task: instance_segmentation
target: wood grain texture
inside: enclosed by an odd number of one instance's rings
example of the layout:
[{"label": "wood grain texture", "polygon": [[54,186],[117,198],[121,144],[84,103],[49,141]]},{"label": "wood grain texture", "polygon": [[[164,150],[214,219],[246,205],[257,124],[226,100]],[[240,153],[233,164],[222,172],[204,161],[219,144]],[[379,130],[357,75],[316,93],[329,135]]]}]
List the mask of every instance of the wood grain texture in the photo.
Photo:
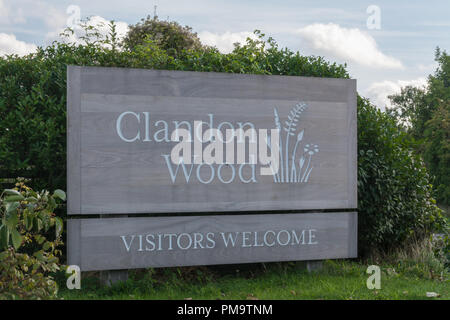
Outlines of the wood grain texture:
[{"label": "wood grain texture", "polygon": [[[68,231],[70,240],[80,239],[68,242],[69,252],[79,252],[78,256],[70,253],[68,264],[80,266],[82,271],[99,270],[111,270],[154,267],[185,266],[242,263],[350,258],[357,256],[356,240],[357,236],[357,214],[353,212],[336,212],[334,213],[297,214],[229,215],[169,217],[149,217],[94,219],[70,219]],[[286,231],[291,232],[296,231],[298,236],[304,230],[313,230],[313,239],[309,243],[308,232],[305,239],[288,238]],[[163,240],[160,248],[156,241],[154,248],[145,240],[152,235],[155,242],[160,235]],[[223,240],[222,231],[227,239],[229,234],[236,235],[234,247],[229,241],[227,247]],[[207,232],[215,242],[205,240]],[[172,237],[172,250],[168,241]],[[142,246],[139,241],[139,235],[142,235]],[[197,244],[194,248],[194,239],[197,239]],[[127,246],[123,240],[121,236],[125,237]],[[192,243],[188,248],[190,236]],[[177,237],[181,238],[178,246]],[[202,242],[199,234],[203,234]],[[275,240],[279,233],[279,241]],[[268,236],[263,240],[267,231]],[[130,240],[134,234],[134,241]]]},{"label": "wood grain texture", "polygon": [[82,236],[81,223],[82,221],[79,219],[72,219],[67,221],[67,260],[74,262],[73,264],[79,265],[75,262],[81,261],[81,234]]},{"label": "wood grain texture", "polygon": [[90,67],[83,67],[81,82],[82,86],[81,91],[85,93],[110,94],[143,95],[176,96],[181,97],[228,98],[248,99],[271,99],[275,98],[297,100],[299,96],[307,96],[316,101],[347,102],[346,90],[347,86],[356,80],[329,78],[286,76],[276,76],[204,72],[176,71],[139,69]]},{"label": "wood grain texture", "polygon": [[348,134],[348,153],[349,157],[348,162],[348,193],[349,197],[348,206],[350,208],[357,208],[357,136],[357,108],[356,81],[348,86],[348,105],[349,105],[347,117],[348,128],[347,126]]},{"label": "wood grain texture", "polygon": [[80,129],[81,125],[80,120],[81,114],[80,110],[81,104],[81,85],[80,80],[81,72],[81,68],[76,66],[68,66],[67,73],[67,198],[68,214],[81,214],[81,153],[80,151],[81,143],[80,139],[81,133]]},{"label": "wood grain texture", "polygon": [[[68,214],[122,214],[176,212],[211,212],[277,210],[334,209],[357,208],[356,183],[356,80],[340,79],[251,75],[89,67],[68,67]],[[210,184],[202,184],[195,176],[196,165],[188,184],[180,169],[176,180],[172,183],[167,165],[162,155],[169,154],[175,142],[155,142],[152,135],[163,127],[154,125],[156,121],[163,120],[169,124],[169,136],[174,129],[174,121],[188,121],[192,126],[194,120],[209,121],[209,114],[213,114],[215,126],[226,121],[237,127],[239,123],[252,122],[257,129],[274,129],[274,107],[278,110],[282,123],[286,120],[291,108],[303,100],[308,106],[299,119],[297,132],[304,130],[303,140],[299,147],[299,156],[307,144],[318,145],[319,151],[311,161],[312,170],[308,183],[274,183],[273,177],[256,175],[257,183],[245,183],[237,178],[229,184],[221,183],[216,176],[219,167],[215,166],[215,177]],[[130,118],[123,125],[124,134],[131,136],[139,131],[142,137],[145,133],[143,112],[149,112],[151,141],[124,142],[116,133],[116,120],[123,111],[131,111],[141,115],[140,123]],[[231,179],[233,172],[232,168],[222,168],[223,179]],[[205,166],[198,172],[202,179],[209,179],[209,169]],[[247,166],[242,175],[248,177],[251,172]],[[235,165],[236,175],[239,165]]]}]

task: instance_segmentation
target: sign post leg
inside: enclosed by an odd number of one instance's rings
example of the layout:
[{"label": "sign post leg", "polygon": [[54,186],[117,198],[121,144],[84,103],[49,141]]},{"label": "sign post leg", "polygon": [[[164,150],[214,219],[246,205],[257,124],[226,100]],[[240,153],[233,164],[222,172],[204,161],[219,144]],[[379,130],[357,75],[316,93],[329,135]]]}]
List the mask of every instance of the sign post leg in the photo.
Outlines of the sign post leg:
[{"label": "sign post leg", "polygon": [[323,261],[321,260],[315,260],[311,261],[306,261],[306,268],[309,273],[316,271],[318,271],[322,269],[323,267]]},{"label": "sign post leg", "polygon": [[126,281],[128,278],[128,270],[126,269],[124,270],[111,270],[101,271],[100,274],[100,278],[101,282],[105,285],[110,286],[119,281]]}]

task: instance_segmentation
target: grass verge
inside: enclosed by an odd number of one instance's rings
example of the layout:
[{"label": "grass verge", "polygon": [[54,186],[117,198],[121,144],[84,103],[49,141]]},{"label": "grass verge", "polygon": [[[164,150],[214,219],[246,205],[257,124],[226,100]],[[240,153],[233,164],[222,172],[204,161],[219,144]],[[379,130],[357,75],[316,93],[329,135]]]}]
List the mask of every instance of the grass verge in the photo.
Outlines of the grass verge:
[{"label": "grass verge", "polygon": [[[389,265],[381,266],[381,289],[369,290],[366,285],[368,274],[366,274],[367,265],[358,262],[346,260],[327,260],[320,271],[308,273],[301,263],[280,263],[203,267],[152,269],[131,272],[129,280],[115,284],[111,287],[101,286],[94,273],[83,278],[81,290],[62,289],[58,296],[63,299],[210,299],[236,299],[240,300],[277,299],[444,299],[450,299],[448,274],[442,271],[440,275],[429,275],[417,265]],[[427,297],[426,292],[437,292],[440,297],[432,298]]]}]

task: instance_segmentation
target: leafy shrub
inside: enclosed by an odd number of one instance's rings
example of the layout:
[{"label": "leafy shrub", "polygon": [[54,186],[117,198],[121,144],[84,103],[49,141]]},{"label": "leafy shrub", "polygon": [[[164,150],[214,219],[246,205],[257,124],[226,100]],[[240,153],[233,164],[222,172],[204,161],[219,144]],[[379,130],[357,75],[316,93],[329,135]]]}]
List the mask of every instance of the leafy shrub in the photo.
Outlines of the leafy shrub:
[{"label": "leafy shrub", "polygon": [[374,249],[381,250],[386,250],[400,246],[411,238],[422,239],[437,230],[445,230],[445,220],[431,195],[432,187],[429,183],[429,176],[421,158],[413,152],[414,143],[410,137],[402,130],[398,126],[394,118],[377,109],[367,100],[358,97],[358,175],[359,243],[360,253],[368,253]]},{"label": "leafy shrub", "polygon": [[[0,299],[22,299],[27,298],[38,299],[55,297],[57,290],[57,284],[49,274],[60,269],[58,256],[62,253],[58,248],[62,244],[61,235],[63,226],[62,220],[53,213],[57,205],[58,199],[65,200],[65,193],[57,189],[51,196],[48,191],[36,192],[25,185],[23,180],[19,180],[14,189],[5,189],[0,197],[0,215],[1,219],[0,232]],[[55,231],[55,235],[52,240],[48,235],[51,229]]]}]

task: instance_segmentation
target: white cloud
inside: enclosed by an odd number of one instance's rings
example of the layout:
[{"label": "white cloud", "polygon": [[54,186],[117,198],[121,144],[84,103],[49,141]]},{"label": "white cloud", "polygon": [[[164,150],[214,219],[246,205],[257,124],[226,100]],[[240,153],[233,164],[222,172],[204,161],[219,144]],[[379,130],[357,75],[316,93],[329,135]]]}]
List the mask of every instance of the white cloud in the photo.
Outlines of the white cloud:
[{"label": "white cloud", "polygon": [[333,55],[339,58],[357,63],[364,66],[373,67],[395,69],[399,69],[403,68],[402,62],[395,58],[384,54],[378,48],[375,40],[371,35],[356,28],[345,28],[333,23],[325,24],[315,23],[297,30],[297,32],[312,48],[325,53]]},{"label": "white cloud", "polygon": [[25,23],[26,21],[22,8],[18,8],[14,11],[11,7],[10,4],[5,4],[5,0],[0,0],[0,24],[8,24]]},{"label": "white cloud", "polygon": [[426,21],[419,24],[420,25],[428,27],[450,27],[450,22],[447,20],[440,20],[436,21]]},{"label": "white cloud", "polygon": [[407,86],[422,87],[426,85],[427,81],[426,77],[421,77],[416,79],[410,80],[403,80],[391,81],[387,80],[373,83],[369,88],[364,91],[364,95],[370,99],[376,106],[382,110],[385,110],[386,106],[391,107],[391,104],[388,96],[393,94],[400,93],[402,88]]},{"label": "white cloud", "polygon": [[10,10],[8,6],[6,6],[3,0],[0,0],[0,20],[2,23],[9,22],[9,20],[7,22],[7,19],[9,19],[9,13]]},{"label": "white cloud", "polygon": [[43,1],[37,0],[16,0],[8,3],[3,0],[0,0],[0,24],[6,25],[13,24],[26,23],[28,19],[38,19],[43,21],[47,27],[53,29],[60,28],[64,25],[67,18],[64,12],[59,10],[53,6]]},{"label": "white cloud", "polygon": [[248,37],[255,39],[255,35],[251,32],[227,32],[220,34],[207,31],[203,31],[198,33],[198,35],[202,43],[208,45],[212,46],[216,46],[221,52],[226,53],[231,52],[234,48],[234,43],[245,43]]},{"label": "white cloud", "polygon": [[36,51],[37,47],[36,45],[17,40],[16,36],[12,34],[0,33],[0,56],[12,54],[16,54],[22,56],[30,53]]},{"label": "white cloud", "polygon": [[[65,29],[61,29],[57,32],[52,32],[47,34],[47,41],[56,40],[62,40],[66,42],[80,44],[84,43],[83,39],[80,38],[86,35],[84,29],[79,26],[73,27],[74,33],[69,36],[70,37],[61,38],[60,35]],[[85,21],[86,26],[96,27],[101,37],[104,39],[110,34],[110,21],[100,16],[92,16]],[[128,23],[120,21],[115,21],[117,37],[119,41],[125,37],[129,29]]]},{"label": "white cloud", "polygon": [[59,10],[56,8],[48,4],[39,1],[33,4],[35,7],[36,12],[34,13],[34,17],[43,19],[44,22],[48,28],[53,29],[57,29],[61,28],[65,25],[67,20],[67,16],[64,11]]},{"label": "white cloud", "polygon": [[418,70],[423,72],[432,73],[435,71],[438,66],[438,63],[436,62],[434,62],[430,64],[418,64],[417,66]]}]

